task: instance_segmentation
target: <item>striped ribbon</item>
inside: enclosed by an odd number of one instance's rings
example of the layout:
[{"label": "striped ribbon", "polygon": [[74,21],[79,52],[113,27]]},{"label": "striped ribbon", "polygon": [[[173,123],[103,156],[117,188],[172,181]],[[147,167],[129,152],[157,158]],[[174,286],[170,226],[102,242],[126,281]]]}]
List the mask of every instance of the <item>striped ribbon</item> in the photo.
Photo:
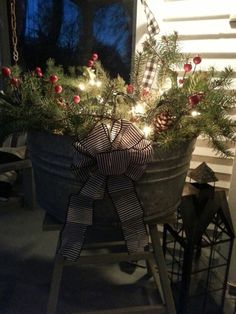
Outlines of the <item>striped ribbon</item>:
[{"label": "striped ribbon", "polygon": [[145,226],[143,220],[143,210],[135,191],[134,181],[140,178],[152,156],[152,148],[151,144],[148,140],[144,139],[142,133],[131,123],[124,120],[114,122],[110,131],[105,124],[99,124],[82,140],[78,141],[74,144],[75,150],[74,160],[72,166],[79,182],[83,182],[83,186],[77,194],[72,194],[70,198],[67,217],[64,227],[61,233],[61,241],[58,252],[66,258],[73,261],[77,260],[81,251],[88,226],[92,226],[93,209],[94,201],[98,199],[103,199],[105,191],[109,194],[120,218],[122,229],[129,253],[142,251],[148,243],[148,238]]},{"label": "striped ribbon", "polygon": [[[141,0],[141,4],[142,3],[144,7],[144,11],[147,19],[147,28],[149,39],[155,40],[160,31],[160,29],[156,19],[152,12],[148,6],[145,0]],[[145,89],[151,89],[155,76],[157,69],[157,64],[155,56],[153,56],[147,63],[145,68],[144,75],[142,80],[142,84]]]}]

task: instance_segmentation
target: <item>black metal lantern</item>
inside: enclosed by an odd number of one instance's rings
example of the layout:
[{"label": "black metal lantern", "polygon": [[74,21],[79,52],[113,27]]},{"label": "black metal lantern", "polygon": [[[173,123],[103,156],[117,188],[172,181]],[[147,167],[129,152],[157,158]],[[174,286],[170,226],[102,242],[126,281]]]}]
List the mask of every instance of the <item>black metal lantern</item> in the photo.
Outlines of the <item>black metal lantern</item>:
[{"label": "black metal lantern", "polygon": [[194,189],[194,193],[198,195],[198,199],[199,201],[204,203],[208,198],[212,198],[214,196],[215,186],[215,182],[219,180],[218,179],[212,169],[204,162],[197,167],[198,168],[191,170],[188,174],[189,179],[190,177],[190,181],[193,191]]},{"label": "black metal lantern", "polygon": [[[202,182],[190,183],[194,191],[194,194],[183,196],[178,212],[177,222],[173,225],[167,224],[164,225],[163,241],[163,248],[169,272],[175,298],[178,314],[223,314],[225,294],[227,286],[227,280],[232,249],[234,236],[233,227],[225,192],[224,190],[216,190],[204,180]],[[208,166],[203,165],[202,169],[209,171]],[[216,177],[210,176],[215,179],[211,182],[216,182]],[[190,175],[195,177],[196,172]]]}]

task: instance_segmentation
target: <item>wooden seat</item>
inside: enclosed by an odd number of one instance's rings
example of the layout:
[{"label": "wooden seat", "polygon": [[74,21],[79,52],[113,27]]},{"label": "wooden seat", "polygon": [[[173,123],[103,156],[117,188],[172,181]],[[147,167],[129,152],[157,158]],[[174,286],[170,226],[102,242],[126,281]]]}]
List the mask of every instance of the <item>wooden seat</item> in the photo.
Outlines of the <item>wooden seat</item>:
[{"label": "wooden seat", "polygon": [[[55,255],[54,267],[52,277],[47,310],[47,314],[55,314],[56,312],[60,287],[64,266],[73,265],[85,265],[92,264],[96,265],[101,264],[116,262],[128,261],[129,262],[141,260],[145,260],[148,268],[153,277],[165,305],[148,306],[124,308],[118,310],[114,309],[106,312],[122,313],[155,313],[162,314],[166,313],[171,314],[176,314],[175,306],[169,280],[159,236],[157,224],[153,223],[149,223],[148,226],[150,237],[150,247],[148,251],[129,254],[126,249],[125,242],[121,240],[119,232],[113,232],[114,237],[112,238],[106,236],[98,240],[98,235],[101,235],[101,228],[107,232],[105,226],[93,225],[90,231],[86,237],[86,241],[80,257],[76,262],[67,261],[65,258],[60,255]],[[43,231],[53,231],[62,229],[62,224],[46,213],[43,224]],[[108,253],[94,253],[90,255],[82,255],[88,248],[90,253],[95,249],[99,249],[101,248],[107,248],[109,249]],[[105,311],[96,311],[94,312],[86,312],[89,313],[106,313]],[[108,229],[115,228],[118,226],[107,226]],[[97,235],[95,242],[94,240],[93,234]],[[117,251],[118,246],[121,250]]]},{"label": "wooden seat", "polygon": [[[29,208],[33,209],[36,207],[35,192],[35,187],[33,173],[32,165],[30,160],[27,155],[27,148],[25,144],[25,135],[21,142],[20,141],[21,146],[7,146],[11,145],[11,141],[7,139],[0,148],[0,174],[2,174],[14,171],[21,171],[22,175],[24,199],[24,204]],[[15,138],[13,135],[12,137],[14,140]]]}]

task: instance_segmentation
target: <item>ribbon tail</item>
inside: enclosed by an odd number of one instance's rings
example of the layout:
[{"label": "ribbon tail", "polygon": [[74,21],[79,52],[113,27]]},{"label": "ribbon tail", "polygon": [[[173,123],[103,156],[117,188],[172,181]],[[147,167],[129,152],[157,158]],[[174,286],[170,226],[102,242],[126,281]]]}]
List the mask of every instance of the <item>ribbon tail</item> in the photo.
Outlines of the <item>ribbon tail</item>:
[{"label": "ribbon tail", "polygon": [[86,233],[88,226],[92,225],[93,211],[93,199],[84,196],[80,194],[72,194],[70,198],[67,217],[65,225],[61,232],[60,237],[60,244],[57,253],[63,256],[67,259],[72,261],[76,261],[79,257],[81,250],[83,246]]},{"label": "ribbon tail", "polygon": [[[148,237],[146,228],[144,223],[143,216],[143,210],[141,205],[136,194],[134,185],[132,181],[126,177],[125,180],[127,182],[126,186],[123,179],[121,184],[122,189],[127,189],[119,192],[115,191],[117,187],[117,180],[120,178],[115,178],[108,180],[108,190],[114,205],[116,209],[120,219],[124,237],[127,247],[129,253],[131,253],[143,251],[148,244]],[[132,189],[129,188],[132,183]]]}]

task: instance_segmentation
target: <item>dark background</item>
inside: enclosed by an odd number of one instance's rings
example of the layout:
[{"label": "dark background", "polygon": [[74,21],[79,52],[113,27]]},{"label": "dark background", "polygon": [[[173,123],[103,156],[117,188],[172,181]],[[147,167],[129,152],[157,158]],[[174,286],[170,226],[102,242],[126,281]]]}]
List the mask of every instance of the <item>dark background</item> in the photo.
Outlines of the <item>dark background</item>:
[{"label": "dark background", "polygon": [[134,12],[134,0],[67,0],[25,0],[16,2],[17,31],[18,37],[19,64],[28,69],[32,69],[38,66],[43,67],[48,58],[54,58],[57,64],[61,64],[67,67],[71,65],[85,65],[93,52],[98,54],[103,66],[109,71],[112,77],[117,76],[119,73],[128,83],[131,65]]}]

